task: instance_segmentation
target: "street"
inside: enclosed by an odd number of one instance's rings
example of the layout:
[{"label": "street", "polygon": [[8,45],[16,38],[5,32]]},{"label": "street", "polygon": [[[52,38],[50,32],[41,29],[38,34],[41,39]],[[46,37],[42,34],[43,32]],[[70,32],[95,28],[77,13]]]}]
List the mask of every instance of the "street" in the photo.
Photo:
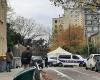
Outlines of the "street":
[{"label": "street", "polygon": [[99,71],[98,73],[93,71],[87,70],[83,69],[85,68],[81,68],[77,67],[73,68],[63,67],[65,68],[61,67],[50,67],[52,68],[47,68],[46,70],[49,76],[52,80],[100,80],[100,75]]}]

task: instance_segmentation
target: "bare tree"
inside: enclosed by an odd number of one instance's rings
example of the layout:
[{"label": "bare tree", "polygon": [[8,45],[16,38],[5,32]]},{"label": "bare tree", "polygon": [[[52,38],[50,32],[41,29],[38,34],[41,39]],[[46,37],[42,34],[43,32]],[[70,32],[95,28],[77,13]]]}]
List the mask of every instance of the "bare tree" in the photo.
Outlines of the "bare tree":
[{"label": "bare tree", "polygon": [[45,29],[45,26],[37,23],[36,22],[33,18],[28,19],[24,17],[20,16],[17,16],[16,14],[10,6],[8,9],[7,22],[10,23],[10,28],[13,28],[16,32],[21,34],[21,35],[25,37],[23,38],[28,38],[35,39],[36,37],[40,37],[48,34],[50,31],[47,31],[50,29]]},{"label": "bare tree", "polygon": [[[65,9],[74,7],[72,8],[80,8],[78,7],[85,8],[86,7],[94,9],[92,8],[96,8],[96,10],[100,10],[100,0],[49,0],[54,3],[55,6],[61,6]],[[74,6],[70,6],[70,2],[71,4]]]},{"label": "bare tree", "polygon": [[35,39],[36,37],[40,37],[45,35],[48,34],[48,30],[47,32],[44,26],[37,23],[35,21],[33,18],[29,19],[25,18],[21,16],[17,16],[15,17],[16,16],[8,18],[8,22],[11,24],[11,28],[13,28],[16,32],[21,34],[21,35],[25,37],[23,38],[28,38]]}]

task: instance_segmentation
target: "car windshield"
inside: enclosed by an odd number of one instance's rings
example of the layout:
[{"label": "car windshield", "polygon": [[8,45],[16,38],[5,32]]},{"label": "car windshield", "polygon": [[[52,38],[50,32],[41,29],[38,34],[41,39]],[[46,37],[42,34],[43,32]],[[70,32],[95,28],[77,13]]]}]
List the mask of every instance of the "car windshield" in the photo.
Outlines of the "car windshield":
[{"label": "car windshield", "polygon": [[100,55],[95,55],[94,58],[95,60],[99,60],[100,62]]}]

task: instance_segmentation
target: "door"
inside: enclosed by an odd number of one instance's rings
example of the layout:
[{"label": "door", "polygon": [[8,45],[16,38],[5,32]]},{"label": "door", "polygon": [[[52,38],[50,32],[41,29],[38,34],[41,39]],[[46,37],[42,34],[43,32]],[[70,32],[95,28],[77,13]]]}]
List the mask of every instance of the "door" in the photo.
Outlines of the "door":
[{"label": "door", "polygon": [[88,59],[87,57],[87,67],[90,68],[91,63],[92,59],[92,55],[90,55]]},{"label": "door", "polygon": [[75,65],[79,65],[80,61],[79,63],[80,58],[76,55],[72,55],[72,58]]}]

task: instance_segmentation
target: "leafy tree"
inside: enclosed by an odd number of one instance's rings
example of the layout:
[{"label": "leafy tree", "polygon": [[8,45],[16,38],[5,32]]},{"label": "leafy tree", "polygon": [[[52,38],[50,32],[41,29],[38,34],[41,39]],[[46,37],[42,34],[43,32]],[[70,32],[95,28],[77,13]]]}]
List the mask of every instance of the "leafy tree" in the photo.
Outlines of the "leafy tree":
[{"label": "leafy tree", "polygon": [[72,47],[82,46],[84,43],[84,34],[83,30],[80,26],[76,27],[78,26],[69,26],[69,28],[67,28],[64,32],[64,30],[60,32],[57,33],[59,34],[54,35],[53,39],[52,40],[52,45],[54,48],[54,49],[60,46],[60,47],[67,46],[74,46]]},{"label": "leafy tree", "polygon": [[9,24],[7,24],[7,45],[8,47],[12,47],[16,44],[21,43],[22,45],[24,41],[24,37],[22,36],[9,26],[11,25]]},{"label": "leafy tree", "polygon": [[44,39],[40,38],[39,40],[33,40],[33,46],[32,44],[33,50],[33,54],[36,55],[41,56],[45,56],[48,52],[48,44]]}]

